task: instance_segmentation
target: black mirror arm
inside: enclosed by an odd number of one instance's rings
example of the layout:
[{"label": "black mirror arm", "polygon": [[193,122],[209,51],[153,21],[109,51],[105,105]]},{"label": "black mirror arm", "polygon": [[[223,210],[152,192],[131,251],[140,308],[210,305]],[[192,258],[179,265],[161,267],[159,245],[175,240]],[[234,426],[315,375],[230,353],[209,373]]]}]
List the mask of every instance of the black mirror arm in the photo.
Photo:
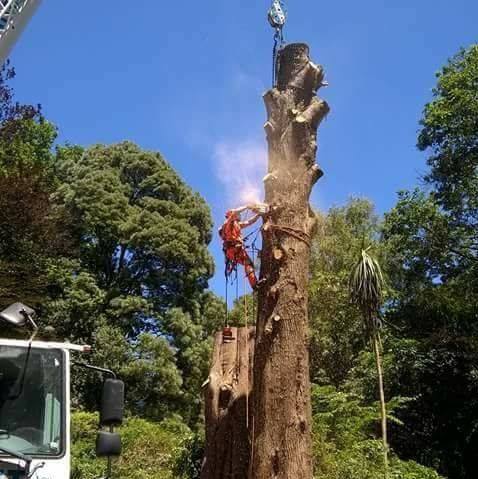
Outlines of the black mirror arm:
[{"label": "black mirror arm", "polygon": [[29,321],[33,329],[34,330],[38,330],[38,327],[31,314],[29,314],[24,308],[22,311],[21,309],[21,314],[23,314],[25,318]]},{"label": "black mirror arm", "polygon": [[38,326],[34,320],[33,318],[33,314],[30,314],[24,307],[20,312],[27,320],[30,324],[32,326],[33,332],[29,340],[30,344],[32,343],[36,336],[38,332]]}]

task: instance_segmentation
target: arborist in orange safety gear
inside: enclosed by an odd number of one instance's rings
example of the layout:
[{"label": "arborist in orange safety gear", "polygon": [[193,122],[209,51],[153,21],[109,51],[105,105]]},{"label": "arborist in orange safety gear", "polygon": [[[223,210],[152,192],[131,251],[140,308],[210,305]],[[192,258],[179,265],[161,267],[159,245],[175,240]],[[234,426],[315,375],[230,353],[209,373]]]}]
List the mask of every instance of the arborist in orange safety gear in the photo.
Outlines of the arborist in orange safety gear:
[{"label": "arborist in orange safety gear", "polygon": [[[248,205],[226,211],[226,219],[219,230],[219,234],[223,242],[223,249],[226,259],[226,275],[228,275],[233,271],[237,264],[243,265],[245,269],[245,273],[252,289],[256,290],[265,280],[258,281],[255,272],[254,265],[247,251],[242,234],[242,230],[255,223],[267,210],[265,205]],[[253,211],[255,215],[245,221],[241,221],[240,214],[247,210]]]}]

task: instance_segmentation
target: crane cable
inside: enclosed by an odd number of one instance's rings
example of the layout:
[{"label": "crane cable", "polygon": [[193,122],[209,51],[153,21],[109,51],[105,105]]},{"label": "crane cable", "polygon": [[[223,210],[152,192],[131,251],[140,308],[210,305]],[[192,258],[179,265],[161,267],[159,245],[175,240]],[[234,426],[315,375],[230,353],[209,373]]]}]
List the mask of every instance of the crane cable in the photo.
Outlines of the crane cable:
[{"label": "crane cable", "polygon": [[272,73],[272,86],[275,87],[278,68],[279,51],[283,48],[285,42],[284,41],[283,29],[286,22],[286,13],[283,0],[273,0],[272,5],[268,13],[268,19],[270,24],[275,31],[274,38],[273,54]]},{"label": "crane cable", "polygon": [[250,379],[249,375],[250,371],[250,365],[249,342],[249,337],[248,314],[247,301],[246,280],[246,276],[244,276],[244,307],[245,329],[245,341],[246,345],[247,365],[247,375],[246,398],[246,429],[249,430],[249,397]]}]

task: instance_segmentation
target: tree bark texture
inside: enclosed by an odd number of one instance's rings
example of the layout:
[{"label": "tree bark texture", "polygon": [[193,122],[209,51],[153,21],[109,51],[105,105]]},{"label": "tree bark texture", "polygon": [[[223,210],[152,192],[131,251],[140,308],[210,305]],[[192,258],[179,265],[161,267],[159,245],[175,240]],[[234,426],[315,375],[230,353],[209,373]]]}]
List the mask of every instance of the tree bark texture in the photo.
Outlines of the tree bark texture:
[{"label": "tree bark texture", "polygon": [[252,371],[255,328],[232,328],[233,340],[229,342],[224,342],[222,332],[216,333],[212,364],[208,381],[205,390],[206,434],[206,443],[205,454],[201,474],[201,479],[247,479],[251,452],[249,432],[249,427],[252,418],[251,414]]},{"label": "tree bark texture", "polygon": [[303,44],[289,44],[280,52],[277,86],[263,95],[268,117],[265,127],[269,149],[268,173],[265,179],[265,200],[272,209],[264,220],[261,262],[261,278],[268,280],[259,291],[254,366],[253,445],[250,479],[313,479],[311,424],[311,408],[308,343],[308,286],[310,243],[316,221],[308,201],[312,187],[323,174],[315,161],[317,146],[317,128],[330,109],[326,103],[314,94],[323,85],[324,69],[310,61],[308,45]]}]

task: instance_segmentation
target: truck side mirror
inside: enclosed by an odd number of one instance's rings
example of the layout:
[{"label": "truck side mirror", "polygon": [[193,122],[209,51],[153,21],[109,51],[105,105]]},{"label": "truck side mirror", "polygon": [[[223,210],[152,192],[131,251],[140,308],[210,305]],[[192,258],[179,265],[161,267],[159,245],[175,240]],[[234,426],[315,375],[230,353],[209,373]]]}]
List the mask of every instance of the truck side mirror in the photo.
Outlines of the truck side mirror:
[{"label": "truck side mirror", "polygon": [[33,319],[35,315],[35,311],[31,308],[21,303],[18,302],[11,305],[2,311],[0,313],[0,318],[4,320],[13,326],[18,327],[22,327],[29,322],[33,325],[34,329],[38,329]]},{"label": "truck side mirror", "polygon": [[100,426],[107,427],[117,426],[122,425],[124,413],[124,393],[125,389],[124,382],[120,380],[107,378],[104,382],[102,396],[100,412]]},{"label": "truck side mirror", "polygon": [[96,453],[97,457],[105,457],[120,456],[122,447],[121,443],[121,439],[120,435],[116,433],[103,431],[99,431],[97,435],[96,444]]}]

